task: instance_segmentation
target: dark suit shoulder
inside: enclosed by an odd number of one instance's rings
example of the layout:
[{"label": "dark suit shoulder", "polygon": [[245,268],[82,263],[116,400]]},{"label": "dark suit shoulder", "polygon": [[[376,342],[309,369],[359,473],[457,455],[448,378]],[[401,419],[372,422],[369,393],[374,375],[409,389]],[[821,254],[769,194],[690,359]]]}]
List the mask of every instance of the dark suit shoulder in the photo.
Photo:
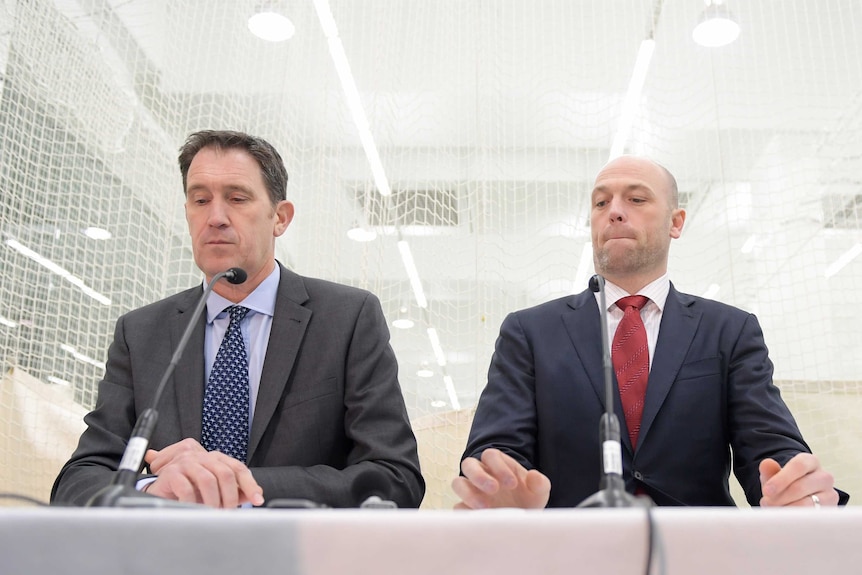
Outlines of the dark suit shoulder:
[{"label": "dark suit shoulder", "polygon": [[560,297],[546,302],[512,312],[510,316],[517,317],[519,321],[524,321],[541,320],[550,316],[557,316],[561,313],[573,309],[579,309],[588,305],[594,305],[597,311],[598,307],[595,303],[595,299],[591,291],[587,290],[578,294]]},{"label": "dark suit shoulder", "polygon": [[677,291],[671,285],[671,289],[668,295],[668,302],[677,301],[682,308],[703,314],[710,317],[723,317],[732,321],[745,321],[754,314],[740,308],[721,302]]},{"label": "dark suit shoulder", "polygon": [[288,298],[301,305],[314,303],[322,300],[327,301],[332,299],[352,301],[364,301],[370,297],[377,299],[370,291],[360,288],[318,278],[300,275],[281,266],[281,278],[279,288],[279,296]]},{"label": "dark suit shoulder", "polygon": [[142,323],[158,323],[164,321],[165,316],[174,314],[179,310],[185,310],[190,306],[195,304],[203,291],[202,286],[197,286],[135,309],[131,310],[120,316],[119,321],[123,322]]}]

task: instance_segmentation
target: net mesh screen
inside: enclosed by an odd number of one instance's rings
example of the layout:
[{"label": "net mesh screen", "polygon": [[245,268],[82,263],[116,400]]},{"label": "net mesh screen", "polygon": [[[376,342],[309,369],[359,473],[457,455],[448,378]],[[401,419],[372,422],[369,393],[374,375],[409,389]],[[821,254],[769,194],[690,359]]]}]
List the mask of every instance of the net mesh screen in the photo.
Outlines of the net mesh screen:
[{"label": "net mesh screen", "polygon": [[[855,0],[726,0],[743,30],[734,44],[708,49],[694,43],[690,32],[706,5],[700,0],[330,0],[328,4],[392,195],[381,196],[313,1],[293,0],[273,2],[296,26],[294,38],[277,44],[252,36],[246,23],[257,1],[6,0],[0,8],[0,347],[5,367],[0,399],[0,489],[46,500],[53,478],[78,441],[82,416],[92,405],[118,315],[200,282],[187,236],[176,150],[192,130],[230,128],[265,137],[280,150],[290,174],[288,194],[297,216],[277,245],[277,259],[299,273],[362,287],[378,295],[389,320],[412,318],[413,327],[390,331],[429,489],[423,507],[448,508],[455,502],[450,490],[501,322],[509,312],[583,290],[590,273],[589,197],[595,173],[610,157],[641,42],[655,42],[624,150],[651,156],[676,174],[687,218],[683,236],[671,246],[670,277],[680,291],[711,297],[754,312],[761,322],[780,386],[811,446],[845,491],[862,494],[862,462],[855,447],[861,439],[862,312],[848,301],[862,283],[862,180],[862,5]],[[427,304],[418,299],[398,247],[408,245]],[[372,241],[356,242],[346,234],[354,226],[377,234]],[[84,235],[88,227],[107,230],[109,240]]]}]

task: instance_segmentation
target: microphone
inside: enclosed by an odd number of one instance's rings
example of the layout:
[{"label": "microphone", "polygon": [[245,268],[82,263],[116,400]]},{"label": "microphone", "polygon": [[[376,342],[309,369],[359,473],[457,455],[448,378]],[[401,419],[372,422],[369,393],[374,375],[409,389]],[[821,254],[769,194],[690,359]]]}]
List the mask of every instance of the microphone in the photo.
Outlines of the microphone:
[{"label": "microphone", "polygon": [[381,471],[369,468],[364,470],[356,477],[351,490],[355,500],[359,505],[359,509],[397,509],[398,507],[394,501],[384,498],[388,490],[388,481]]},{"label": "microphone", "polygon": [[[152,406],[143,411],[137,420],[111,484],[100,490],[86,503],[86,507],[165,507],[178,506],[183,507],[196,506],[166,500],[138,491],[135,487],[152,434],[158,419],[156,408],[168,381],[172,375],[211,293],[218,281],[225,279],[232,284],[242,284],[247,278],[247,273],[241,268],[234,267],[215,275],[205,289],[195,308],[177,347],[158,385],[153,399]],[[142,505],[141,499],[152,498],[151,504]]]},{"label": "microphone", "polygon": [[636,497],[626,491],[622,475],[622,453],[619,421],[614,411],[614,393],[612,361],[608,341],[608,316],[605,293],[605,279],[599,275],[593,275],[589,283],[590,289],[599,294],[601,321],[601,331],[605,392],[605,411],[600,422],[600,441],[602,445],[602,456],[603,468],[599,491],[582,501],[577,507],[582,508],[599,507],[597,508],[647,506],[652,505],[648,497]]}]

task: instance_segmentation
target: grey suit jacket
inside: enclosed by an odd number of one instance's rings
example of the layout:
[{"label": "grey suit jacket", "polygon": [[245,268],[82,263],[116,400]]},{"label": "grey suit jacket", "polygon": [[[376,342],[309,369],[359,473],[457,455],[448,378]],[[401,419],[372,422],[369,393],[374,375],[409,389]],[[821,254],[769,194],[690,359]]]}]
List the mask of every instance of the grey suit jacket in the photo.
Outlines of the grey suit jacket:
[{"label": "grey suit jacket", "polygon": [[[401,507],[418,507],[424,494],[415,438],[408,419],[398,379],[396,358],[389,344],[389,333],[378,299],[368,292],[322,280],[302,277],[280,266],[281,274],[274,315],[250,435],[247,463],[267,499],[303,498],[337,507],[355,506],[372,493],[393,500]],[[126,314],[117,321],[114,340],[109,349],[106,373],[99,385],[96,408],[84,418],[87,426],[73,455],[59,473],[51,493],[52,503],[82,505],[111,480],[139,414],[152,404],[157,387],[203,290],[198,286]],[[159,420],[149,447],[160,449],[187,437],[200,440],[204,379],[205,317],[201,317],[157,407]]]}]

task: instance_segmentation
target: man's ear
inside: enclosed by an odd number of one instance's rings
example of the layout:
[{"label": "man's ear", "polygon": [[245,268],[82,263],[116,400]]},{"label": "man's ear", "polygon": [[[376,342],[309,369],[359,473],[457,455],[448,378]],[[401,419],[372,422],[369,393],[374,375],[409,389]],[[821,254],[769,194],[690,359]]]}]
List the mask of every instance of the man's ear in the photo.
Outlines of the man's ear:
[{"label": "man's ear", "polygon": [[282,235],[286,230],[290,224],[294,216],[295,210],[294,205],[290,202],[286,200],[281,200],[275,208],[276,222],[274,229],[274,236],[277,237]]}]

